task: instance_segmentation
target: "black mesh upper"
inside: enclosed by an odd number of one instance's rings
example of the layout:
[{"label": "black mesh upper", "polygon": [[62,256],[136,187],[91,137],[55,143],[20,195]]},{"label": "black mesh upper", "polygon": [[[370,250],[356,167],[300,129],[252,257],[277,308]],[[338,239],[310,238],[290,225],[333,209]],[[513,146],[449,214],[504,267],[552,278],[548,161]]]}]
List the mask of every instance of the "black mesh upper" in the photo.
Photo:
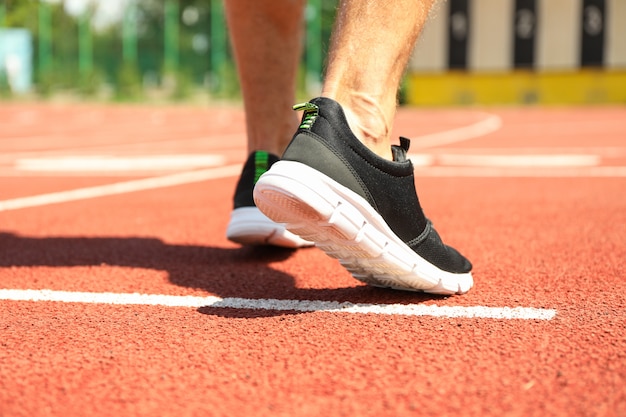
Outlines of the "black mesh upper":
[{"label": "black mesh upper", "polygon": [[281,159],[301,162],[319,171],[363,197],[383,218],[396,235],[421,256],[441,269],[456,273],[470,272],[472,264],[454,249],[443,244],[439,236],[434,229],[430,227],[421,207],[415,188],[413,164],[406,156],[409,144],[408,139],[401,137],[401,146],[393,146],[394,161],[389,161],[376,155],[354,136],[349,127],[341,106],[336,102],[327,98],[316,98],[310,102],[319,107],[318,116],[310,127],[300,127]]}]

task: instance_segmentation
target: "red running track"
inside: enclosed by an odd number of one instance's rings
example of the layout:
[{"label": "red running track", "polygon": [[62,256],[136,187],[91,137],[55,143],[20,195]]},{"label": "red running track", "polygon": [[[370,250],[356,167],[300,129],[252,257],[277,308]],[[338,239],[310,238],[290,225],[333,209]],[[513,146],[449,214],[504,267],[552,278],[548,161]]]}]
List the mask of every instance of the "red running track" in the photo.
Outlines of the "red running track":
[{"label": "red running track", "polygon": [[[242,113],[237,108],[155,107],[3,103],[0,112],[0,416],[252,416],[429,416],[625,416],[626,404],[626,108],[534,108],[426,110],[402,109],[397,118],[397,133],[411,137],[421,203],[445,239],[468,255],[474,264],[475,288],[464,296],[440,297],[364,287],[316,248],[294,251],[241,248],[224,239],[237,172],[246,155]],[[141,294],[156,295],[147,306]]]}]

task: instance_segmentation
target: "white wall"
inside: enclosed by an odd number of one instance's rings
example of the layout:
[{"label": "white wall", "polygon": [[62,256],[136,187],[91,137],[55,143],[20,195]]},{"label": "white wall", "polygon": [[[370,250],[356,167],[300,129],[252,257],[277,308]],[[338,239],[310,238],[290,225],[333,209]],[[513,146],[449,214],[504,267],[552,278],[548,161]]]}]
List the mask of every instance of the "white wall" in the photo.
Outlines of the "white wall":
[{"label": "white wall", "polygon": [[540,0],[537,5],[538,27],[536,50],[536,69],[541,70],[564,70],[577,68],[579,64],[580,48],[580,28],[582,0]]},{"label": "white wall", "polygon": [[626,68],[626,0],[607,0],[607,30],[606,37],[605,61],[608,67],[617,67]]},{"label": "white wall", "polygon": [[470,27],[470,41],[468,55],[468,69],[481,71],[506,70],[511,67],[512,56],[513,34],[512,26],[513,22],[514,0],[475,0],[470,3],[469,15],[471,20]]}]

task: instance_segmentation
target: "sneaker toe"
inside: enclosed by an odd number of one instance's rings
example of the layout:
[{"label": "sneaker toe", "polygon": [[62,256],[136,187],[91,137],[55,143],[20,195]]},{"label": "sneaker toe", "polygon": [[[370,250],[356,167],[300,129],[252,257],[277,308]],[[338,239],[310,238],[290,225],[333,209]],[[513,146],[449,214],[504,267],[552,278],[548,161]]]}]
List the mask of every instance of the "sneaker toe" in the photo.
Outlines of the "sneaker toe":
[{"label": "sneaker toe", "polygon": [[460,274],[470,272],[472,268],[471,262],[456,249],[443,243],[441,237],[429,221],[427,227],[421,238],[416,242],[408,244],[416,253],[426,260],[440,269],[448,272]]}]

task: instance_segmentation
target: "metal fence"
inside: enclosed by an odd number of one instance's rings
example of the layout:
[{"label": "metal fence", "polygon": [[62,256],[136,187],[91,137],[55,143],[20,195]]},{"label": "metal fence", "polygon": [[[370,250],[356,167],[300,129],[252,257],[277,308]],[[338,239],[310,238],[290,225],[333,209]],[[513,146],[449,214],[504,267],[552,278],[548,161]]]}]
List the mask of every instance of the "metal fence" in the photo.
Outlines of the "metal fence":
[{"label": "metal fence", "polygon": [[[120,99],[141,99],[148,91],[163,91],[170,97],[184,97],[196,90],[217,97],[234,97],[239,93],[234,64],[229,45],[222,0],[125,0],[115,16],[103,19],[102,4],[117,2],[87,2],[81,10],[71,10],[66,2],[55,2],[40,0],[4,0],[0,7],[0,89],[6,94],[35,94],[44,96],[60,92],[70,92],[81,95],[105,96]],[[334,2],[309,0],[305,15],[306,39],[299,80],[299,89],[304,91],[316,88],[321,80],[323,57],[330,32],[335,6]]]}]

